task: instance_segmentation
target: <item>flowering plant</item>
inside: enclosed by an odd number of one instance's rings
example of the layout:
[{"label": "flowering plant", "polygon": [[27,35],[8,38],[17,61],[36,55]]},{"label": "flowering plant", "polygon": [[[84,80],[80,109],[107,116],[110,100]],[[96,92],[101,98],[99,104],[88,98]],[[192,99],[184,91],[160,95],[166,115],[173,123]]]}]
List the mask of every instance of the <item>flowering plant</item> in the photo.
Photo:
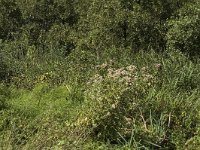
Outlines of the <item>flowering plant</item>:
[{"label": "flowering plant", "polygon": [[[138,107],[140,99],[144,96],[147,91],[154,83],[154,76],[149,73],[147,67],[138,68],[134,65],[130,65],[125,67],[117,68],[112,67],[108,64],[104,63],[104,64],[97,66],[98,70],[96,75],[95,75],[89,80],[87,84],[87,88],[85,92],[85,96],[87,105],[83,108],[85,113],[82,114],[83,120],[82,124],[88,125],[92,129],[91,133],[95,134],[98,138],[103,139],[108,138],[115,139],[119,137],[119,133],[123,135],[130,134],[129,130],[131,127],[131,125],[137,115]],[[87,115],[87,119],[83,118]]]}]

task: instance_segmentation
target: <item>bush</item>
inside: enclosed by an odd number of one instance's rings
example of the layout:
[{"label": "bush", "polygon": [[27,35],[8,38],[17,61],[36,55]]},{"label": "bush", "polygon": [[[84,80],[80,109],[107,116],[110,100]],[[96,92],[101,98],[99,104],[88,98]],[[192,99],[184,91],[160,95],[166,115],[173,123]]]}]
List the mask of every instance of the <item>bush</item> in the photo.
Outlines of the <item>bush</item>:
[{"label": "bush", "polygon": [[7,100],[8,100],[10,96],[10,92],[8,88],[8,86],[7,88],[4,84],[0,83],[0,110],[6,108],[7,106]]},{"label": "bush", "polygon": [[19,8],[16,4],[15,0],[0,0],[0,39],[7,40],[11,40],[15,37],[13,35],[17,32],[18,32],[20,28],[22,25],[23,21],[21,12]]},{"label": "bush", "polygon": [[155,19],[144,9],[140,5],[136,3],[130,6],[130,9],[126,8],[123,3],[119,0],[115,0],[111,2],[106,1],[92,0],[89,5],[85,9],[84,5],[79,4],[78,10],[81,17],[80,18],[78,24],[77,41],[76,45],[82,49],[88,49],[96,52],[97,58],[101,56],[104,51],[105,50],[113,47],[117,48],[126,47],[124,48],[131,47],[135,51],[142,49],[148,50],[152,48],[159,50],[163,48],[165,44],[164,37],[165,27],[161,27],[158,23],[156,19]]},{"label": "bush", "polygon": [[0,81],[4,81],[8,82],[10,80],[11,72],[10,70],[9,72],[9,69],[6,64],[1,61],[0,62]]},{"label": "bush", "polygon": [[78,119],[73,125],[81,130],[84,130],[84,134],[96,139],[109,141],[112,143],[129,143],[134,144],[135,141],[138,146],[141,145],[153,148],[168,148],[173,149],[183,145],[188,139],[192,138],[196,131],[199,119],[198,112],[199,107],[198,102],[198,93],[194,90],[191,95],[187,93],[179,95],[172,89],[165,86],[161,87],[160,84],[162,76],[159,65],[156,65],[155,72],[150,72],[147,67],[139,68],[133,65],[116,69],[106,63],[96,67],[99,68],[97,73],[89,82],[85,94],[85,103],[82,108]]},{"label": "bush", "polygon": [[173,18],[171,18],[168,22],[169,30],[166,37],[167,37],[167,45],[168,49],[173,50],[177,50],[177,49],[190,55],[191,56],[199,55],[200,53],[199,49],[200,47],[199,41],[200,39],[200,29],[199,31],[200,25],[200,5],[199,1],[194,1],[196,2],[190,3],[188,4],[179,10],[177,16]]},{"label": "bush", "polygon": [[129,131],[134,120],[141,114],[137,112],[140,106],[139,107],[139,102],[144,96],[148,89],[153,85],[154,81],[154,77],[145,70],[147,68],[142,68],[142,70],[137,69],[134,65],[132,65],[122,68],[117,69],[115,68],[110,68],[107,64],[103,63],[105,64],[99,65],[100,69],[98,73],[88,82],[88,88],[85,92],[86,100],[86,105],[85,112],[84,116],[87,116],[86,123],[90,126],[92,130],[91,132],[100,139],[106,139],[115,140],[120,137],[119,134],[126,136],[131,133]]}]

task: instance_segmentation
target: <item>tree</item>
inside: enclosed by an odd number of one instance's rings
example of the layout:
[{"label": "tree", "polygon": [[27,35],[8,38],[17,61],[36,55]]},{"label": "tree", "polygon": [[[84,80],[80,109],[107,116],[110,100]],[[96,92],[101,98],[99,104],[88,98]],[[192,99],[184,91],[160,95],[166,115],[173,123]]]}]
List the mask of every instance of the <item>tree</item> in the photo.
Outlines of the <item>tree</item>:
[{"label": "tree", "polygon": [[[73,28],[77,21],[77,14],[75,13],[74,6],[74,1],[70,0],[64,1],[66,0],[33,0],[29,1],[23,0],[18,0],[17,3],[19,6],[23,16],[23,18],[25,22],[22,28],[21,27],[21,32],[19,36],[23,35],[27,37],[29,45],[32,46],[32,45],[36,46],[37,54],[38,56],[42,56],[51,51],[50,47],[51,49],[53,45],[54,50],[58,49],[58,50],[62,47],[69,47],[65,45],[70,45],[72,44],[67,42],[70,41],[67,39],[68,31],[66,31],[66,28]],[[66,33],[66,36],[62,34]]]},{"label": "tree", "polygon": [[[80,18],[78,23],[77,41],[77,46],[81,49],[85,49],[95,51],[98,58],[104,50],[114,47],[119,48],[131,48],[136,51],[143,49],[145,50],[154,49],[160,50],[163,45],[165,35],[161,26],[157,24],[157,20],[154,19],[148,11],[144,9],[141,5],[136,2],[129,1],[115,0],[109,1],[103,0],[90,0],[90,2],[83,0],[80,2],[84,4],[78,4],[78,14],[80,14]],[[87,7],[84,6],[87,5]]]},{"label": "tree", "polygon": [[16,4],[16,1],[14,0],[0,0],[0,39],[7,40],[7,39],[9,40],[14,38],[14,33],[20,30],[18,29],[22,26],[23,22],[22,15],[20,10]]},{"label": "tree", "polygon": [[180,50],[180,51],[188,53],[191,56],[199,55],[200,53],[199,49],[200,47],[199,40],[200,42],[200,2],[198,1],[194,1],[192,2],[187,4],[186,6],[181,8],[178,12],[177,16],[176,16],[168,21],[169,29],[168,33],[167,34],[167,43],[168,49],[173,50]]}]

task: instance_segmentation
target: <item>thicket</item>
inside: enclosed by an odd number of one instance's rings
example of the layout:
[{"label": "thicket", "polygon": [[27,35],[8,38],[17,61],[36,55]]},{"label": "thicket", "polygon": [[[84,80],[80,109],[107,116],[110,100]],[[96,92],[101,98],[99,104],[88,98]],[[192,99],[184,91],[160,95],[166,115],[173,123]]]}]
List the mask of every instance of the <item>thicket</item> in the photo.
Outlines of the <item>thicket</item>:
[{"label": "thicket", "polygon": [[199,63],[200,11],[200,4],[198,0],[91,0],[0,0],[0,120],[0,149],[40,149],[44,148],[63,149],[71,149],[75,147],[79,149],[159,149],[184,149],[198,148],[200,144],[199,127],[200,68]]},{"label": "thicket", "polygon": [[[136,52],[140,50],[144,50],[148,51],[152,49],[159,51],[165,51],[168,49],[179,49],[187,53],[198,54],[198,21],[199,17],[198,12],[198,1],[193,2],[185,0],[166,1],[158,0],[147,1],[137,0],[133,1],[115,0],[110,1],[88,0],[67,1],[61,0],[32,0],[28,1],[24,0],[0,0],[0,20],[1,58],[3,62],[2,69],[7,73],[6,69],[12,72],[13,76],[21,78],[26,77],[33,82],[34,78],[31,73],[36,72],[40,75],[50,71],[50,68],[44,72],[44,67],[41,66],[41,61],[52,64],[68,58],[69,54],[78,59],[77,57],[82,57],[82,52],[92,54],[99,64],[108,54],[112,55],[119,52],[112,52],[112,49],[131,49],[131,51]],[[83,59],[89,59],[90,56],[83,56]],[[0,78],[4,80],[3,73]],[[36,70],[31,72],[28,70]],[[18,83],[19,81],[14,81]]]}]

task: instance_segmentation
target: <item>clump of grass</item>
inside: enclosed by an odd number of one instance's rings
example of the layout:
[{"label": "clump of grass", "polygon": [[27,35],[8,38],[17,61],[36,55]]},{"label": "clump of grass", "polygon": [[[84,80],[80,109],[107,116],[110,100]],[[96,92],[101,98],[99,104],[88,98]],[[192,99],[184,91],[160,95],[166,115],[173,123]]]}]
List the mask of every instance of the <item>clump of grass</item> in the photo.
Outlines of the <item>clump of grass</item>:
[{"label": "clump of grass", "polygon": [[[0,127],[1,136],[0,137],[0,149],[41,149],[47,147],[52,147],[57,144],[67,135],[68,130],[65,126],[66,123],[70,121],[77,112],[79,105],[76,104],[80,103],[80,105],[82,100],[81,93],[82,90],[75,86],[66,85],[62,85],[55,87],[49,86],[47,83],[37,84],[33,90],[19,90],[12,87],[8,105],[9,107],[4,110],[0,111],[1,116]],[[80,99],[76,99],[77,96]]]}]

